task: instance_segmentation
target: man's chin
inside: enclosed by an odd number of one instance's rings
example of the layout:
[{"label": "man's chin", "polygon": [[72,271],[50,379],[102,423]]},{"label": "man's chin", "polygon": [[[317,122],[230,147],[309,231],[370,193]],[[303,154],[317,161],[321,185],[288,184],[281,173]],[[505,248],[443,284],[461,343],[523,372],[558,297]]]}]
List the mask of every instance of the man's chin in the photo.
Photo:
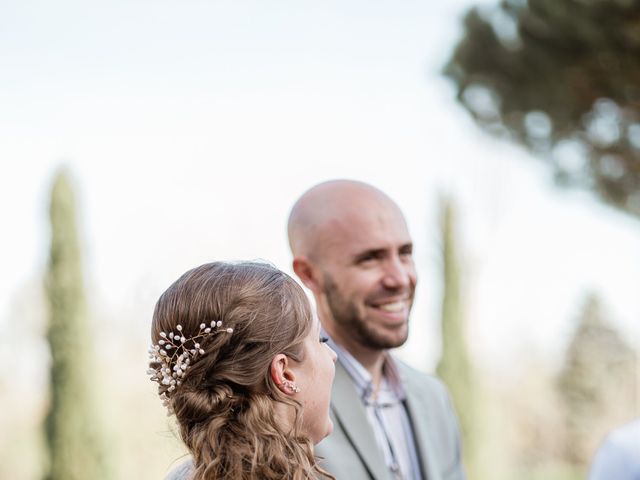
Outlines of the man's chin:
[{"label": "man's chin", "polygon": [[364,340],[367,346],[374,349],[390,349],[402,346],[408,340],[408,327],[405,321],[404,325],[395,328],[390,331],[386,329],[383,331],[369,331],[365,336]]}]

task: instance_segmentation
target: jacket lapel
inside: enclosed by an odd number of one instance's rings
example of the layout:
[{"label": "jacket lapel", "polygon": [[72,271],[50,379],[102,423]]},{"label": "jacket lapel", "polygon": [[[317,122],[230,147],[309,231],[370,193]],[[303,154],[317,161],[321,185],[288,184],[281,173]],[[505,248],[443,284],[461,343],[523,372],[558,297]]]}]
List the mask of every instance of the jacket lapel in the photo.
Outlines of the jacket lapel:
[{"label": "jacket lapel", "polygon": [[336,367],[336,373],[333,387],[332,408],[334,414],[352,445],[363,461],[372,478],[376,480],[390,480],[390,475],[375,439],[374,433],[370,425],[363,405],[348,374],[338,361]]},{"label": "jacket lapel", "polygon": [[433,439],[429,433],[429,407],[426,403],[424,397],[420,395],[418,389],[413,385],[411,376],[400,366],[400,371],[401,379],[405,389],[407,410],[413,430],[422,470],[427,480],[442,480],[433,446]]}]

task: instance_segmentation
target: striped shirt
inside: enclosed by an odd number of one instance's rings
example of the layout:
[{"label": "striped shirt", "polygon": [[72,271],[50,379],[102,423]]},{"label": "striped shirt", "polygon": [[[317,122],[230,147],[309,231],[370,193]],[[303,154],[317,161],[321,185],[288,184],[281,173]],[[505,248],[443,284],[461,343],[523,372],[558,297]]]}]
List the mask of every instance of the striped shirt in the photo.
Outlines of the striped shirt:
[{"label": "striped shirt", "polygon": [[383,377],[376,393],[371,374],[348,352],[330,339],[328,344],[338,354],[338,360],[350,376],[365,408],[369,422],[374,432],[377,443],[384,456],[385,462],[390,471],[393,478],[399,480],[423,480],[412,427],[409,418],[405,403],[406,394],[402,385],[397,365],[392,356],[386,351],[383,367]]}]

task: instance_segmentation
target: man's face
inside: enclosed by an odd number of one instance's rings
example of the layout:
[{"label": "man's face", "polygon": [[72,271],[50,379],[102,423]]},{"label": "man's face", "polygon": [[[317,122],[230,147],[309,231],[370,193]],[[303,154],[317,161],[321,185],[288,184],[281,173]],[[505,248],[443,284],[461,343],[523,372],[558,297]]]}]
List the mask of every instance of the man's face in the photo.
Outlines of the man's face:
[{"label": "man's face", "polygon": [[331,237],[324,250],[322,268],[322,297],[327,331],[339,341],[356,343],[360,346],[373,350],[392,348],[402,345],[408,337],[408,319],[413,300],[417,280],[412,254],[412,245],[404,218],[394,205],[386,208],[371,208],[334,224]]}]

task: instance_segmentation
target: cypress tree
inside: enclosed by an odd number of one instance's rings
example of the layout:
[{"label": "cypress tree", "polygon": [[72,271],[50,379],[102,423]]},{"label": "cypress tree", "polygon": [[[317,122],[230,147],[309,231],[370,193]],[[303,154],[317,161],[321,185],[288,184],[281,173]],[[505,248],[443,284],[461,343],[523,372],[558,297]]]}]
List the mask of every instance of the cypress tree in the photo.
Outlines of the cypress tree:
[{"label": "cypress tree", "polygon": [[61,170],[56,175],[51,193],[50,204],[51,239],[49,262],[45,282],[49,308],[49,320],[47,334],[51,357],[50,378],[50,404],[45,423],[49,462],[46,480],[101,480],[106,478],[105,461],[100,429],[96,420],[90,382],[91,366],[90,332],[87,323],[79,243],[76,228],[76,217],[74,196],[67,172]]},{"label": "cypress tree", "polygon": [[475,460],[476,442],[475,413],[474,379],[465,339],[464,318],[462,300],[460,257],[455,229],[456,216],[453,201],[449,198],[442,198],[440,206],[440,218],[442,277],[443,291],[441,316],[442,338],[442,355],[436,370],[441,379],[447,384],[460,420],[464,444],[465,462],[471,478],[473,478],[477,465]]}]

